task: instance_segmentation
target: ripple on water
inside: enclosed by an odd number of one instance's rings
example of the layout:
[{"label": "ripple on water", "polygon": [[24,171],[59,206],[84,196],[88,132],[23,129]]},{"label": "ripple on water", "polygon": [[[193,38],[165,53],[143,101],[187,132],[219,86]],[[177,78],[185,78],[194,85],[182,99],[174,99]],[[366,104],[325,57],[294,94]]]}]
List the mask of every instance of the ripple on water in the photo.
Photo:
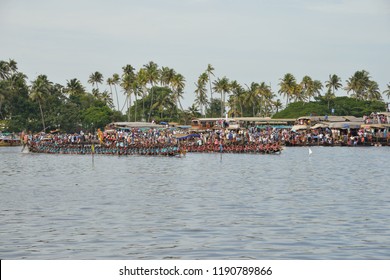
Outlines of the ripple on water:
[{"label": "ripple on water", "polygon": [[186,158],[95,156],[93,162],[90,156],[67,155],[21,154],[18,148],[0,149],[1,158],[0,207],[0,257],[9,259],[268,259],[390,259],[390,226],[387,220],[390,213],[390,191],[386,174],[390,161],[388,147],[376,148],[335,148],[312,147],[313,154],[309,156],[307,148],[286,148],[281,155],[188,154]]}]

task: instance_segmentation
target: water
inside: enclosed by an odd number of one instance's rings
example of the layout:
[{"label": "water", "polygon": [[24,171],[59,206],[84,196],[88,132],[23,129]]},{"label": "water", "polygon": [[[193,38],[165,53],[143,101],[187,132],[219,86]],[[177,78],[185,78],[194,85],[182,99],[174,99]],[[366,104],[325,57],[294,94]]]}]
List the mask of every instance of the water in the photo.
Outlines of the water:
[{"label": "water", "polygon": [[219,154],[187,154],[187,158],[95,156],[71,155],[20,154],[20,147],[0,149],[0,259],[390,259],[390,192],[389,183],[390,147],[353,148],[329,147],[312,147],[310,156],[307,148],[286,148],[281,155]]}]

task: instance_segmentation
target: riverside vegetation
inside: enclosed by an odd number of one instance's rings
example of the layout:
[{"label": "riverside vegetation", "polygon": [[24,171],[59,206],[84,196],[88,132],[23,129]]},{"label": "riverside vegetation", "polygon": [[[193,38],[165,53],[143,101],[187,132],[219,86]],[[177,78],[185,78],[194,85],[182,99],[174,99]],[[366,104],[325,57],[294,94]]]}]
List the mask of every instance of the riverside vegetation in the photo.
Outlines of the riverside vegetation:
[{"label": "riverside vegetation", "polygon": [[[335,115],[347,115],[362,116],[377,111],[383,111],[387,108],[382,96],[390,97],[390,83],[386,85],[387,89],[381,92],[379,86],[365,70],[357,71],[343,83],[338,75],[332,73],[324,83],[305,75],[300,82],[289,72],[280,79],[276,92],[265,82],[253,82],[249,85],[241,85],[237,80],[231,80],[226,77],[215,77],[213,67],[210,63],[195,83],[194,102],[189,108],[184,109],[181,104],[185,90],[186,80],[183,75],[168,67],[159,67],[153,60],[137,70],[128,64],[123,67],[121,72],[105,78],[98,70],[90,75],[88,81],[92,86],[90,93],[78,78],[68,79],[65,85],[51,82],[47,75],[41,74],[30,82],[25,74],[19,70],[15,60],[0,60],[0,130],[17,131],[47,131],[59,129],[65,132],[86,131],[93,131],[115,121],[164,121],[188,124],[193,117],[221,117],[227,113],[231,116],[272,116],[276,118],[292,118],[312,114],[322,115],[331,114],[333,108]],[[339,89],[345,89],[349,96],[335,97]],[[125,101],[120,103],[119,94],[125,95]],[[285,98],[286,104],[282,104],[281,97]]]}]

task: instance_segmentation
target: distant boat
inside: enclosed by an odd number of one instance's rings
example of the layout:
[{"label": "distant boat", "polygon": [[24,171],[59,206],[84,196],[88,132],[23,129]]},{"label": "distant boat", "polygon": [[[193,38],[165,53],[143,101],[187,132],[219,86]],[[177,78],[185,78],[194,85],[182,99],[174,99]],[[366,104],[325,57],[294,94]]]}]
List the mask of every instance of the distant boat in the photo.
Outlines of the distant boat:
[{"label": "distant boat", "polygon": [[11,133],[4,133],[0,134],[0,146],[19,146],[23,144],[21,142],[19,136],[15,135]]},{"label": "distant boat", "polygon": [[311,149],[309,147],[309,155],[311,155],[313,153]]}]

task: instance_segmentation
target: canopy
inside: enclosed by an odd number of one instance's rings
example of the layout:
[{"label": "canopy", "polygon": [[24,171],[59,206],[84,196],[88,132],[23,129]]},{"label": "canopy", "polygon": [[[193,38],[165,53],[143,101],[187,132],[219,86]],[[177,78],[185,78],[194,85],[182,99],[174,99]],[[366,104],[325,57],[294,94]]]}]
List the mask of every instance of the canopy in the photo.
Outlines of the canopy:
[{"label": "canopy", "polygon": [[290,129],[293,131],[301,130],[305,130],[309,128],[307,125],[295,125]]},{"label": "canopy", "polygon": [[361,128],[368,129],[373,128],[382,129],[387,127],[389,127],[384,124],[363,124],[362,123]]},{"label": "canopy", "polygon": [[329,126],[330,128],[337,129],[356,129],[361,128],[362,123],[360,122],[337,122],[335,123],[330,123]]},{"label": "canopy", "polygon": [[315,124],[315,125],[311,127],[311,129],[324,128],[329,127],[329,124],[319,123]]}]

